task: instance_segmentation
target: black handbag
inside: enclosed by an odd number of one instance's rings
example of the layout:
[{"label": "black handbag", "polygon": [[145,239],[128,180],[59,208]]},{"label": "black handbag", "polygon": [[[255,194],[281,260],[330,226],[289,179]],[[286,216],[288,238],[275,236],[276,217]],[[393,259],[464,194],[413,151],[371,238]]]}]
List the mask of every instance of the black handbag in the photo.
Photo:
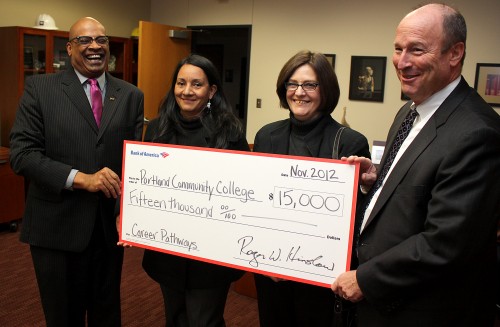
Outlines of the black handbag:
[{"label": "black handbag", "polygon": [[[356,304],[349,301],[343,299],[339,296],[335,294],[334,314],[334,318],[333,322],[332,327],[357,327],[356,318]],[[336,134],[333,145],[332,156],[333,159],[339,159],[339,146],[341,137],[343,130],[347,127],[341,126]]]},{"label": "black handbag", "polygon": [[334,320],[332,326],[335,327],[357,327],[356,316],[356,304],[349,301],[343,299],[339,296],[335,294],[334,316]]}]

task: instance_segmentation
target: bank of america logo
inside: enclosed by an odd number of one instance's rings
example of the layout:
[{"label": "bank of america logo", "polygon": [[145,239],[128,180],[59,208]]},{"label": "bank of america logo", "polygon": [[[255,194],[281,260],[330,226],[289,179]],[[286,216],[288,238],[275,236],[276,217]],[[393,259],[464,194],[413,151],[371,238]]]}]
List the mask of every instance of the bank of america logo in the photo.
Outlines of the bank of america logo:
[{"label": "bank of america logo", "polygon": [[165,157],[169,156],[169,154],[165,152],[161,152],[163,153],[160,153],[163,158],[167,158]]}]

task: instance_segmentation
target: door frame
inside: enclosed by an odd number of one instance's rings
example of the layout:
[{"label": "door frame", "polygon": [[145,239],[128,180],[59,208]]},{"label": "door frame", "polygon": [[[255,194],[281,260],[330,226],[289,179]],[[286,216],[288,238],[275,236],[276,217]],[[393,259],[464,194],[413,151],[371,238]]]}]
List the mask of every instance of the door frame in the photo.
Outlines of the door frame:
[{"label": "door frame", "polygon": [[[238,100],[240,108],[233,108],[236,112],[238,117],[242,121],[245,132],[246,133],[248,117],[248,104],[249,82],[250,61],[251,47],[251,39],[252,25],[212,25],[208,26],[194,25],[186,27],[192,31],[191,36],[191,51],[196,53],[199,45],[200,45],[199,40],[204,36],[203,33],[218,32],[216,33],[224,32],[224,34],[229,35],[237,29],[242,30],[242,32],[246,32],[246,50],[244,56],[240,58],[239,68],[240,74],[239,84],[240,83]],[[220,72],[223,85],[226,78],[226,73],[224,65],[225,58],[223,58],[223,65],[222,70]],[[205,43],[203,44],[221,45],[225,45],[225,43],[215,42],[217,43]],[[242,47],[244,46],[243,42],[238,44]],[[202,55],[204,53],[198,53]]]}]

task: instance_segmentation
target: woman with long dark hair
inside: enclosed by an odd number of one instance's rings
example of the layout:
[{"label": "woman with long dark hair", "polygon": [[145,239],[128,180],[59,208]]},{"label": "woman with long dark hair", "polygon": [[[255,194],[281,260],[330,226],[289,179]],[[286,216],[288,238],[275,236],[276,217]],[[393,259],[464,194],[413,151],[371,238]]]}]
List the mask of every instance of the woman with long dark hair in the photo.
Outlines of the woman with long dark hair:
[{"label": "woman with long dark hair", "polygon": [[[239,120],[233,113],[230,105],[223,91],[219,73],[211,61],[202,56],[191,54],[179,63],[173,75],[171,88],[160,105],[159,117],[149,123],[145,136],[145,141],[190,146],[249,151],[249,147]],[[167,327],[190,326],[225,326],[223,315],[228,291],[231,283],[241,277],[243,272],[225,267],[145,249],[143,267],[150,277],[160,284],[164,300]],[[200,162],[200,170],[204,167]]]}]

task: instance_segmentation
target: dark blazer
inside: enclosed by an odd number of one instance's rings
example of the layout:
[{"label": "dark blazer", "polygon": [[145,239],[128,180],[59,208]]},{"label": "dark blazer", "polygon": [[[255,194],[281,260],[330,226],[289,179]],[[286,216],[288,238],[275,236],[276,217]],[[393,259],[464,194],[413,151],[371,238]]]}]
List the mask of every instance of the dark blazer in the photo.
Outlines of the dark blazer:
[{"label": "dark blazer", "polygon": [[11,144],[11,164],[15,172],[26,177],[30,182],[28,191],[21,235],[22,241],[36,246],[78,252],[83,250],[89,242],[98,212],[104,225],[105,233],[110,245],[116,246],[117,236],[113,212],[116,200],[106,198],[101,192],[93,193],[82,190],[65,190],[65,184],[71,169],[76,169],[84,173],[91,174],[105,167],[110,168],[121,177],[123,140],[141,140],[143,121],[143,93],[134,86],[106,73],[107,84],[100,129],[97,127],[88,98],[73,68],[60,73],[41,75],[26,79],[25,88],[10,136]]},{"label": "dark blazer", "polygon": [[[171,288],[176,288],[180,290],[189,289],[215,288],[220,286],[224,286],[240,278],[244,272],[239,270],[182,257],[150,250],[145,250],[142,264],[144,269],[152,279],[161,284],[167,285]],[[228,149],[233,150],[249,151],[249,146],[244,136],[242,136],[230,143]],[[158,129],[158,119],[154,119],[148,126],[144,138],[145,142],[151,141]],[[162,141],[163,143],[178,144],[175,133],[170,139],[166,139]],[[209,134],[205,131],[205,139],[207,144],[211,144]]]},{"label": "dark blazer", "polygon": [[[290,119],[286,119],[268,124],[261,128],[256,135],[253,151],[259,152],[288,155],[291,127]],[[310,133],[305,137],[305,141],[311,153],[318,153],[318,158],[332,158],[334,140],[338,130],[343,126],[335,120],[329,115],[325,115],[314,129],[322,131],[319,135],[314,133]],[[360,133],[346,126],[341,135],[338,151],[338,158],[354,155],[370,158],[369,146],[366,137]],[[357,265],[357,258],[352,254],[351,269],[355,269]],[[359,203],[363,201],[364,195],[358,190],[357,198]],[[317,137],[321,138],[318,143]],[[352,252],[354,254],[354,243]]]},{"label": "dark blazer", "polygon": [[[312,320],[308,325],[323,326],[333,326],[334,316],[338,316],[333,309],[339,307],[331,290],[311,285],[297,283],[292,281],[276,283],[261,275],[255,274],[255,279],[259,304],[259,315],[262,325],[279,326],[287,324],[308,324],[304,321]],[[335,137],[342,126],[327,113],[320,120],[304,137],[304,144],[311,155],[321,158],[332,158]],[[292,122],[290,118],[268,124],[261,128],[256,134],[254,146],[254,151],[259,152],[288,155]],[[346,127],[341,134],[338,151],[338,157],[354,155],[370,157],[369,146],[366,138],[358,132]],[[340,307],[345,315],[353,310],[351,304],[343,302]],[[357,262],[352,255],[351,267],[357,267]],[[361,192],[358,191],[358,196],[362,197]]]},{"label": "dark blazer", "polygon": [[[271,123],[261,128],[256,135],[253,150],[256,152],[260,152],[278,154],[288,154],[291,126],[290,119],[287,119]],[[317,140],[311,140],[311,136],[307,135],[305,140],[310,148],[311,153],[319,153],[319,158],[332,158],[333,145],[336,133],[342,125],[333,119],[330,115],[326,115],[316,128],[323,129],[322,140],[318,144]],[[362,134],[350,128],[346,128],[342,133],[341,140],[339,146],[339,157],[354,155],[362,156],[370,158],[369,148],[367,140]]]},{"label": "dark blazer", "polygon": [[[500,116],[462,79],[460,83],[429,120],[394,167],[384,186],[362,233],[358,250],[360,265],[357,271],[357,279],[366,299],[358,304],[359,326],[429,326],[492,326],[494,321],[495,293],[496,227],[500,212]],[[387,144],[392,144],[396,131],[409,110],[409,102],[398,113],[388,135]]]}]

